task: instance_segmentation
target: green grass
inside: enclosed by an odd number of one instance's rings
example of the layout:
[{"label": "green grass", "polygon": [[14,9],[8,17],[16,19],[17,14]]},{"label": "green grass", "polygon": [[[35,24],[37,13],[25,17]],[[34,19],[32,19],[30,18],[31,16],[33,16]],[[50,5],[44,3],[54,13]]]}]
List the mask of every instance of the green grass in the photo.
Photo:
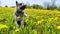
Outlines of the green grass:
[{"label": "green grass", "polygon": [[[28,16],[24,18],[24,20],[23,20],[26,23],[26,26],[24,27],[22,26],[19,28],[16,27],[15,23],[13,22],[14,17],[13,14],[15,9],[14,8],[5,8],[5,7],[4,8],[0,8],[0,34],[60,34],[60,27],[57,27],[60,26],[60,12],[56,10],[40,10],[40,9],[26,9],[24,10],[26,14],[27,12]],[[6,27],[5,26],[6,25]],[[4,25],[4,26],[3,25]],[[7,27],[7,28],[6,28]]]}]

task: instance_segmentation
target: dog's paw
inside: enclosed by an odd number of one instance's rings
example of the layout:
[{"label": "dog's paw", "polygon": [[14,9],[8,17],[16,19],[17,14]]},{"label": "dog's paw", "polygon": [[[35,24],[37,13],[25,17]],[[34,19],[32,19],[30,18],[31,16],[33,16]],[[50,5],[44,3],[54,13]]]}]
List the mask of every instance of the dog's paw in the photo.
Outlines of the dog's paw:
[{"label": "dog's paw", "polygon": [[24,16],[26,17],[27,15],[25,12]]}]

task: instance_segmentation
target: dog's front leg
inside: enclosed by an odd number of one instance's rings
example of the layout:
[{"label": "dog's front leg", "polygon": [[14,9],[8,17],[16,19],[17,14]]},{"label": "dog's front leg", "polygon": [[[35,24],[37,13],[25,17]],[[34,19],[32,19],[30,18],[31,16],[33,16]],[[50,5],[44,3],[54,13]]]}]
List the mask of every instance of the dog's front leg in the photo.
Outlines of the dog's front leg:
[{"label": "dog's front leg", "polygon": [[17,22],[16,20],[15,22],[16,26],[19,27],[18,23]]},{"label": "dog's front leg", "polygon": [[14,20],[17,27],[19,27],[18,22],[17,16],[16,16],[14,12]]},{"label": "dog's front leg", "polygon": [[27,15],[25,12],[24,14],[25,18]]}]

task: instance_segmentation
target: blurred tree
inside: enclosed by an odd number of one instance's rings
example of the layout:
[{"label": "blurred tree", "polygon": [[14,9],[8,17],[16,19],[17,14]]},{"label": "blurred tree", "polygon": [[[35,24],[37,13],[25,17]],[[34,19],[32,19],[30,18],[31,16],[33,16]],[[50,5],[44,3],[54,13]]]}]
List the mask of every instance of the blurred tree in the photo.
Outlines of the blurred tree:
[{"label": "blurred tree", "polygon": [[57,8],[57,6],[55,4],[56,0],[51,0],[52,5],[51,6],[52,11],[53,10]]},{"label": "blurred tree", "polygon": [[41,9],[44,8],[40,5],[36,4],[30,5],[30,3],[28,1],[26,4],[26,8],[32,8],[37,9]]},{"label": "blurred tree", "polygon": [[51,0],[51,4],[50,2],[44,2],[44,5],[47,10],[53,10],[57,8],[57,6],[55,4],[56,0]]},{"label": "blurred tree", "polygon": [[26,8],[32,8],[29,2],[26,3]]},{"label": "blurred tree", "polygon": [[5,7],[8,7],[6,4]]},{"label": "blurred tree", "polygon": [[11,6],[11,8],[15,8],[15,6]]},{"label": "blurred tree", "polygon": [[33,4],[32,7],[32,8],[39,9],[43,9],[43,7],[42,6],[37,4]]},{"label": "blurred tree", "polygon": [[49,2],[44,2],[44,7],[48,10],[50,10],[50,6],[51,6]]},{"label": "blurred tree", "polygon": [[56,8],[58,9],[56,10],[60,11],[60,6]]}]

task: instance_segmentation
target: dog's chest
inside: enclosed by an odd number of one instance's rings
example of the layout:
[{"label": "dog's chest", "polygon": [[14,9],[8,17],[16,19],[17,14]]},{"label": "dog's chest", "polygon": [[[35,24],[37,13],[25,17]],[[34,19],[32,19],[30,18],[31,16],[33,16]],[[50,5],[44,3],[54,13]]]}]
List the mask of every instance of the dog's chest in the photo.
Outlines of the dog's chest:
[{"label": "dog's chest", "polygon": [[15,12],[15,14],[18,18],[18,16],[23,17],[24,16],[24,12]]}]

